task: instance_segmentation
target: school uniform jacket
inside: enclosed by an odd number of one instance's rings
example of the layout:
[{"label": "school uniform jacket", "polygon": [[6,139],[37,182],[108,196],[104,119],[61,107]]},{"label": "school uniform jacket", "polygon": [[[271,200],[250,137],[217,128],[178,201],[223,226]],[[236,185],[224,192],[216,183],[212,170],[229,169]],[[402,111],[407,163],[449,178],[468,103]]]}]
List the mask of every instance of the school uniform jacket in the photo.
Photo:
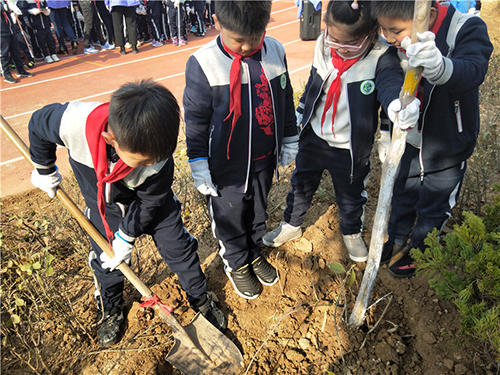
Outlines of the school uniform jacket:
[{"label": "school uniform jacket", "polygon": [[[29,11],[30,9],[37,8],[38,6],[37,2],[33,0],[24,0],[18,2],[18,6],[23,13],[27,18],[32,28],[39,30],[45,29],[50,31],[51,27],[51,22],[50,18],[42,13],[35,15],[30,14]],[[41,1],[39,5],[41,10],[47,8],[48,6],[46,1]]]},{"label": "school uniform jacket", "polygon": [[[56,154],[56,144],[67,147],[72,168],[86,202],[88,209],[97,210],[97,179],[85,133],[87,118],[94,109],[103,103],[87,103],[75,101],[62,104],[52,104],[44,107],[33,114],[29,123],[30,156],[39,171],[44,169],[55,170]],[[113,211],[119,213],[123,216],[123,220],[119,227],[131,242],[142,234],[155,217],[157,210],[161,210],[167,200],[172,198],[173,194],[171,189],[174,165],[173,158],[151,165],[153,166],[135,168],[125,177],[121,180],[111,184],[105,184],[104,190],[106,205],[106,212]]]},{"label": "school uniform jacket", "polygon": [[[237,122],[230,141],[232,116],[225,120],[229,113],[230,95],[229,83],[230,71],[233,57],[224,50],[220,36],[193,54],[188,60],[186,68],[186,85],[183,100],[185,114],[187,149],[189,160],[208,159],[213,182],[218,186],[232,186],[245,191],[248,183],[251,162],[252,134],[251,126],[253,106],[251,102],[251,88],[249,84],[249,72],[246,64],[242,59],[241,66],[242,75],[241,104],[241,116]],[[298,140],[293,99],[293,91],[288,74],[284,47],[273,38],[265,37],[262,49],[262,66],[269,83],[274,116],[275,152],[279,152],[282,144]],[[229,146],[229,159],[226,155]],[[276,156],[276,167],[279,160]]]},{"label": "school uniform jacket", "polygon": [[493,48],[488,36],[486,24],[479,17],[461,13],[450,5],[446,16],[436,35],[436,45],[443,55],[445,67],[442,75],[432,82],[422,77],[423,92],[422,111],[419,127],[422,138],[420,153],[421,174],[451,167],[464,161],[471,156],[475,146],[480,127],[479,108],[479,92],[478,88],[484,80]]},{"label": "school uniform jacket", "polygon": [[[398,98],[403,82],[403,74],[395,48],[389,45],[381,38],[377,38],[376,42],[362,56],[359,60],[341,75],[341,92],[347,92],[347,105],[349,114],[350,136],[351,170],[353,171],[354,165],[366,165],[369,161],[374,138],[378,123],[378,112],[381,103],[385,111],[392,100]],[[323,41],[324,37],[322,33],[317,39],[312,67],[309,78],[299,104],[297,111],[303,114],[303,127],[310,126],[309,122],[314,112],[318,110],[323,111],[323,108],[317,108],[319,96],[324,95],[323,87],[331,74],[336,74],[337,69],[332,66],[330,48],[326,46]]]}]

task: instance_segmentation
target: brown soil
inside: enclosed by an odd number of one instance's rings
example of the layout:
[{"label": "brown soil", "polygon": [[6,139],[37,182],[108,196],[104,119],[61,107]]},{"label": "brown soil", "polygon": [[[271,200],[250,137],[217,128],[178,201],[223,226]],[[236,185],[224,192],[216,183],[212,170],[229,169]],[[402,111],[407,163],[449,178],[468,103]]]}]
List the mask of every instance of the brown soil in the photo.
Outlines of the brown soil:
[{"label": "brown soil", "polygon": [[[222,263],[216,251],[216,243],[208,229],[198,235],[200,244],[199,253],[209,286],[229,320],[227,335],[241,351],[245,360],[240,374],[325,374],[327,370],[335,374],[379,375],[412,374],[438,375],[495,374],[494,370],[482,354],[481,349],[471,344],[459,329],[460,317],[453,305],[437,298],[425,279],[419,276],[406,280],[392,278],[384,265],[380,269],[370,301],[381,301],[368,310],[365,324],[359,329],[350,328],[345,324],[351,312],[363,274],[360,265],[356,266],[356,281],[349,291],[342,290],[343,275],[332,272],[328,266],[331,262],[341,262],[347,270],[351,265],[342,241],[337,210],[329,176],[325,175],[306,217],[303,237],[276,249],[264,248],[264,253],[280,272],[280,283],[266,288],[259,298],[249,302],[237,296],[223,271]],[[70,295],[73,308],[84,328],[72,331],[53,324],[50,312],[39,328],[42,334],[38,348],[43,364],[35,357],[32,363],[38,363],[37,371],[21,361],[15,362],[13,350],[2,350],[2,368],[13,375],[41,373],[93,375],[97,374],[120,375],[179,374],[164,358],[172,345],[172,339],[167,325],[139,306],[140,294],[127,282],[125,298],[127,320],[121,342],[107,350],[100,349],[95,339],[97,317],[93,293],[93,280],[84,255],[72,249],[62,249],[55,270],[72,276],[71,282],[60,286]],[[185,326],[193,317],[177,279],[161,260],[147,238],[142,238],[137,245],[138,258],[133,258],[132,267],[143,281],[167,304],[174,307],[178,318]],[[54,203],[37,191],[3,199],[3,213],[40,212],[54,209]],[[278,190],[275,185],[270,195],[268,229],[274,229],[281,220],[291,172],[288,168]],[[365,242],[369,243],[379,184],[380,165],[375,163],[368,191],[370,198],[366,212]],[[483,1],[482,17],[489,23],[492,40],[498,45],[499,37],[497,2]],[[69,235],[69,230],[62,229],[61,236]]]}]

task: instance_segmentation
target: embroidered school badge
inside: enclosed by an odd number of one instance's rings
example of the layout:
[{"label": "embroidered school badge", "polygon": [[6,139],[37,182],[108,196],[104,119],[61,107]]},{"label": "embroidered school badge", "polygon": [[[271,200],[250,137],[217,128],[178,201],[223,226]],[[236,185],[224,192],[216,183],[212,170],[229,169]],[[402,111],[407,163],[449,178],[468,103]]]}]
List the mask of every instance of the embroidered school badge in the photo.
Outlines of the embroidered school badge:
[{"label": "embroidered school badge", "polygon": [[284,90],[286,86],[287,78],[286,80],[286,75],[283,73],[281,76],[280,80],[281,88]]},{"label": "embroidered school badge", "polygon": [[375,88],[375,84],[373,80],[364,80],[360,85],[360,89],[361,93],[365,95],[369,95],[374,92]]}]

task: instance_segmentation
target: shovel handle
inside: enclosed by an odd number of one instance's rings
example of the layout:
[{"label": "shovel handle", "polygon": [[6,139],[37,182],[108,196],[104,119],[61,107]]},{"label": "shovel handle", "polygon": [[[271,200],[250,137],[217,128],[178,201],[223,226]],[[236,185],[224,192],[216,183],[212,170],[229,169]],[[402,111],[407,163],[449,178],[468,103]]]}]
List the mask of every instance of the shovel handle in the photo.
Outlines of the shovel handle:
[{"label": "shovel handle", "polygon": [[[57,196],[63,204],[70,212],[87,233],[88,233],[101,249],[111,258],[115,255],[110,249],[109,242],[101,234],[84,214],[80,210],[64,191],[60,186],[57,190]],[[24,142],[2,116],[0,114],[1,122],[1,128],[4,133],[11,141],[21,153],[28,163],[34,168],[34,164],[31,159],[28,148]],[[127,264],[123,262],[117,267],[134,286],[139,291],[143,297],[150,297],[152,292],[138,277],[129,267]]]}]

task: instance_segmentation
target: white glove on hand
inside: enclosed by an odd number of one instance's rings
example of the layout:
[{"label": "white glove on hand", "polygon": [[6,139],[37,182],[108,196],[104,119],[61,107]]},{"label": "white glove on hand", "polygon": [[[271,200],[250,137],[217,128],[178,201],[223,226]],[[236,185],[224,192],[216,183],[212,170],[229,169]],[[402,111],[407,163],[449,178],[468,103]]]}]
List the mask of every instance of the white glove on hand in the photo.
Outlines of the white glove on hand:
[{"label": "white glove on hand", "polygon": [[56,166],[56,171],[50,174],[46,175],[41,175],[35,168],[31,175],[31,181],[34,186],[46,192],[50,198],[54,198],[56,195],[57,189],[62,180],[62,176],[58,173],[58,169]]},{"label": "white glove on hand", "polygon": [[77,19],[77,20],[82,22],[84,21],[84,17],[80,11],[76,11],[75,14],[75,15]]},{"label": "white glove on hand", "polygon": [[204,195],[218,196],[217,189],[213,183],[209,169],[208,160],[204,159],[189,162],[192,171],[192,175],[194,180],[194,185],[198,190],[198,191]]},{"label": "white glove on hand", "polygon": [[42,13],[47,16],[49,16],[51,12],[52,11],[48,8],[47,8],[43,10]]},{"label": "white glove on hand", "polygon": [[282,148],[280,153],[279,162],[281,166],[285,166],[289,164],[294,161],[298,152],[299,148],[298,140],[294,142],[292,142],[284,144]]},{"label": "white glove on hand", "polygon": [[382,164],[383,164],[387,156],[390,146],[391,142],[391,138],[390,131],[385,130],[385,131],[380,130],[380,138],[377,141],[377,147],[379,158]]},{"label": "white glove on hand", "polygon": [[476,8],[471,8],[468,10],[468,14],[470,14],[474,15],[476,11]]},{"label": "white glove on hand", "polygon": [[297,111],[295,112],[296,120],[296,124],[298,132],[300,133],[302,121],[303,121],[303,114]]},{"label": "white glove on hand", "polygon": [[417,35],[419,42],[411,44],[411,40],[408,36],[401,42],[401,47],[406,50],[406,53],[409,59],[409,65],[413,67],[423,67],[422,75],[426,78],[432,80],[438,77],[444,69],[443,57],[440,51],[435,44],[435,34],[429,31],[422,33],[417,33]]},{"label": "white glove on hand", "polygon": [[141,4],[136,8],[136,13],[140,15],[147,15],[147,10],[145,6]]},{"label": "white glove on hand", "polygon": [[102,268],[106,269],[110,269],[112,272],[119,265],[123,262],[130,264],[132,249],[133,251],[133,244],[129,242],[122,238],[119,231],[117,231],[114,236],[112,243],[114,254],[114,258],[109,258],[105,252],[100,255],[100,259],[102,263]]},{"label": "white glove on hand", "polygon": [[[417,123],[419,117],[420,107],[420,100],[414,97],[412,101],[405,109],[401,110],[401,103],[399,99],[393,100],[388,107],[387,114],[390,120],[397,126],[401,129],[404,130],[414,127]],[[398,115],[398,121],[396,121],[396,115]]]},{"label": "white glove on hand", "polygon": [[28,10],[29,13],[33,15],[37,15],[40,14],[41,10],[40,12],[40,9],[36,8],[32,8]]},{"label": "white glove on hand", "polygon": [[174,8],[178,8],[180,3],[180,0],[173,0],[174,6]]},{"label": "white glove on hand", "polygon": [[16,4],[11,1],[7,1],[6,4],[8,8],[11,12],[13,12],[18,15],[22,15],[22,11],[20,10]]}]

